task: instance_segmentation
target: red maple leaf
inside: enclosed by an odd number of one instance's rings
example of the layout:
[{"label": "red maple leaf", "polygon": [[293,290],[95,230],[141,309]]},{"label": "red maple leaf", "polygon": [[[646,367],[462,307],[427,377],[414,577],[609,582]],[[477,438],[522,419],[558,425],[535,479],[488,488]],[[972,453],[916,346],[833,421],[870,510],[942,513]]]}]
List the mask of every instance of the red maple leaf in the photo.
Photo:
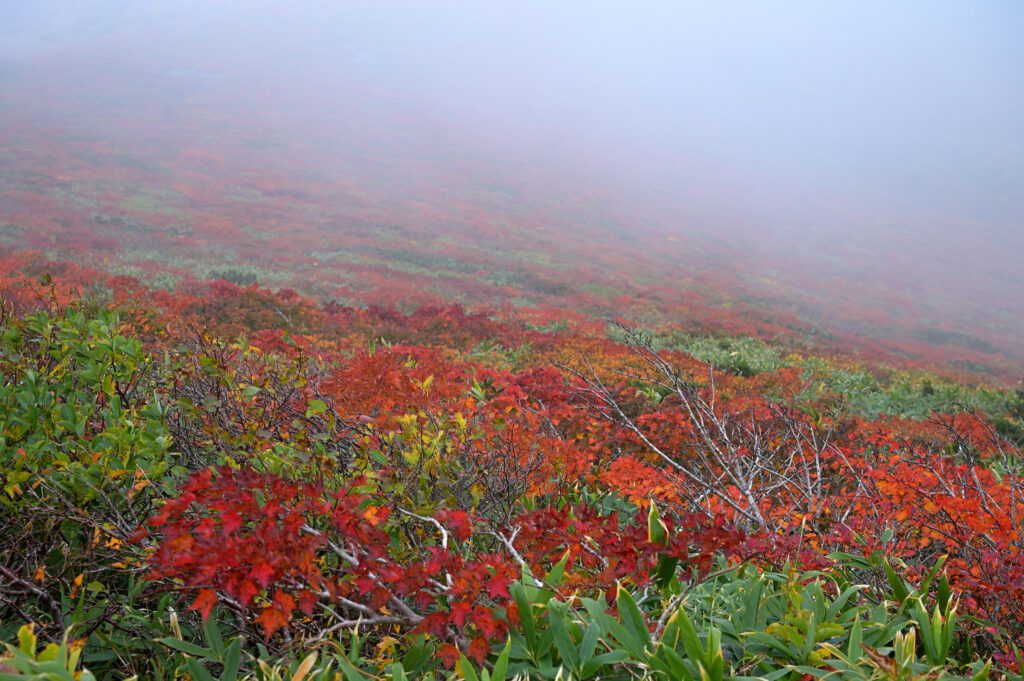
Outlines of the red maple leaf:
[{"label": "red maple leaf", "polygon": [[508,588],[509,584],[505,578],[499,574],[491,578],[488,582],[487,589],[490,597],[496,599],[500,598],[511,599],[511,595]]},{"label": "red maple leaf", "polygon": [[493,615],[493,610],[486,608],[480,608],[470,617],[473,623],[482,636],[490,640],[498,638],[505,634],[505,623],[496,619]]},{"label": "red maple leaf", "polygon": [[316,605],[318,601],[316,594],[308,590],[304,590],[299,595],[298,604],[299,610],[308,616],[312,616]]},{"label": "red maple leaf", "polygon": [[226,511],[220,516],[223,531],[227,533],[234,532],[242,527],[242,517],[239,513],[232,511]]},{"label": "red maple leaf", "polygon": [[490,652],[490,646],[485,638],[481,636],[476,636],[471,642],[466,656],[479,664],[485,659]]},{"label": "red maple leaf", "polygon": [[211,589],[203,589],[198,592],[197,596],[190,607],[193,610],[198,610],[201,614],[204,622],[207,620],[213,607],[217,604],[217,597],[215,591]]},{"label": "red maple leaf", "polygon": [[242,580],[238,585],[234,591],[234,594],[243,607],[247,607],[252,600],[259,592],[259,588],[250,580]]},{"label": "red maple leaf", "polygon": [[460,601],[453,604],[450,609],[449,616],[449,621],[456,626],[462,628],[464,625],[467,617],[473,612],[473,608],[472,604],[464,601]]},{"label": "red maple leaf", "polygon": [[461,654],[455,645],[450,643],[446,643],[439,649],[438,653],[443,665],[447,668],[453,668],[460,658]]},{"label": "red maple leaf", "polygon": [[293,596],[283,591],[277,591],[273,598],[273,604],[283,613],[288,616],[296,609],[296,602]]},{"label": "red maple leaf", "polygon": [[443,613],[432,613],[426,616],[420,625],[422,630],[438,638],[442,638],[446,635],[447,616]]},{"label": "red maple leaf", "polygon": [[249,575],[257,580],[265,587],[271,582],[275,574],[274,568],[266,562],[261,562],[254,564],[250,571]]}]

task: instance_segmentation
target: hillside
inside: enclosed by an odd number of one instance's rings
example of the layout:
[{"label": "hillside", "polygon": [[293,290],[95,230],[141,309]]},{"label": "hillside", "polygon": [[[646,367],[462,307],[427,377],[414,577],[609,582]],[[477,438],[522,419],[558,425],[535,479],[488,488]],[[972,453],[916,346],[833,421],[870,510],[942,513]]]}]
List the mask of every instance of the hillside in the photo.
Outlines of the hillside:
[{"label": "hillside", "polygon": [[[222,678],[333,678],[334,674],[411,678],[503,676],[603,678],[757,677],[820,675],[883,679],[891,650],[902,673],[987,676],[990,657],[1003,675],[1018,668],[1013,645],[1023,640],[1019,465],[1024,434],[1024,394],[955,385],[937,376],[791,352],[747,337],[700,337],[667,330],[650,335],[578,319],[555,324],[467,313],[457,307],[402,311],[349,307],[217,280],[171,294],[95,270],[8,253],[3,284],[2,387],[3,559],[0,633],[7,641],[27,622],[5,663],[28,673],[56,655],[61,669],[84,667],[107,676]],[[58,647],[69,625],[76,644]]]},{"label": "hillside", "polygon": [[795,343],[982,377],[1011,386],[1024,371],[1019,339],[1024,333],[1024,282],[1017,276],[1020,235],[1007,224],[966,225],[944,216],[889,210],[882,218],[823,194],[799,198],[805,218],[788,209],[795,188],[769,178],[739,197],[718,186],[713,168],[670,169],[671,161],[649,154],[643,167],[616,170],[616,148],[586,148],[569,137],[555,141],[536,130],[498,121],[480,121],[392,91],[359,75],[305,73],[300,87],[287,72],[256,87],[248,71],[227,61],[220,71],[152,47],[129,64],[112,65],[110,51],[138,50],[138,46],[101,46],[74,54],[75,70],[67,72],[67,57],[11,63],[0,74],[5,93],[0,148],[0,245],[39,250],[56,258],[95,264],[172,291],[181,282],[222,276],[237,283],[287,288],[343,304],[414,307],[460,303],[480,310],[506,306],[569,309],[600,317],[621,315],[638,322],[791,337]]},{"label": "hillside", "polygon": [[1018,42],[1011,10],[851,5],[713,7],[682,3],[294,3],[45,0],[0,11],[0,680],[423,681],[1024,681],[1024,247]]}]

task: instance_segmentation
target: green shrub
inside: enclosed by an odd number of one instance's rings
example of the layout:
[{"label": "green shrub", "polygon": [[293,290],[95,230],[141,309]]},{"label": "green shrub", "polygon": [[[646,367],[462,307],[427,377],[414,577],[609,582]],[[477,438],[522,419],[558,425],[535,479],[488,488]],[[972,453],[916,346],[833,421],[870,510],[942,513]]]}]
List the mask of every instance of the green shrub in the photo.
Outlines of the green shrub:
[{"label": "green shrub", "polygon": [[106,311],[91,317],[71,308],[60,316],[41,312],[20,320],[7,319],[0,331],[0,495],[0,562],[4,578],[0,594],[0,635],[6,636],[27,621],[37,622],[42,637],[56,642],[64,628],[75,623],[85,637],[116,618],[122,606],[111,597],[137,595],[142,588],[132,570],[132,552],[126,545],[135,527],[151,513],[153,501],[176,474],[164,409],[154,390],[158,369],[137,340],[122,335],[118,315]]}]

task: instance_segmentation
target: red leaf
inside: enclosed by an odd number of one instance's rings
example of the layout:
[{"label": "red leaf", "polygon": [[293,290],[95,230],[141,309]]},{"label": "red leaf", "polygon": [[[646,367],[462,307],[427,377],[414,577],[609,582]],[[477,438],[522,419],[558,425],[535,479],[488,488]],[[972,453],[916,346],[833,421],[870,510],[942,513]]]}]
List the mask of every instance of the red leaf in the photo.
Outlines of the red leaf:
[{"label": "red leaf", "polygon": [[472,534],[472,524],[467,513],[460,511],[451,511],[447,509],[442,509],[434,516],[441,522],[446,524],[456,538],[461,539],[467,539]]},{"label": "red leaf", "polygon": [[471,614],[473,610],[472,604],[462,601],[453,604],[450,609],[449,616],[449,621],[456,626],[460,628],[464,627],[467,616]]},{"label": "red leaf", "polygon": [[487,609],[483,612],[474,613],[472,620],[480,634],[490,640],[494,640],[503,637],[506,633],[506,626],[504,622],[493,617],[492,611]]},{"label": "red leaf", "polygon": [[308,616],[312,616],[313,613],[318,600],[317,596],[312,591],[304,590],[299,595],[298,604],[299,610]]},{"label": "red leaf", "polygon": [[252,581],[246,580],[242,580],[236,589],[234,594],[243,607],[247,607],[252,600],[259,592],[258,588]]},{"label": "red leaf", "polygon": [[355,584],[360,593],[364,595],[373,591],[377,588],[377,582],[369,577],[361,577],[354,580]]},{"label": "red leaf", "polygon": [[479,664],[485,659],[490,652],[490,646],[485,638],[478,636],[473,639],[470,644],[467,653],[467,657]]},{"label": "red leaf", "polygon": [[274,568],[265,562],[261,562],[254,565],[250,571],[249,575],[257,580],[265,587],[271,582],[274,576],[275,572]]},{"label": "red leaf", "polygon": [[430,613],[422,622],[420,626],[428,633],[438,638],[442,638],[446,635],[447,616],[443,613]]},{"label": "red leaf", "polygon": [[369,608],[376,610],[381,608],[391,597],[391,592],[385,588],[379,588],[374,590],[368,603],[367,604]]},{"label": "red leaf", "polygon": [[198,610],[201,614],[204,622],[207,620],[213,607],[217,604],[217,596],[213,589],[203,589],[199,591],[197,596],[190,607],[193,610]]},{"label": "red leaf", "polygon": [[242,525],[242,519],[241,515],[233,511],[227,511],[222,513],[220,518],[222,523],[222,528],[224,532],[229,533],[238,530]]},{"label": "red leaf", "polygon": [[281,591],[277,591],[273,598],[273,604],[286,616],[290,616],[296,607],[295,599],[288,593]]},{"label": "red leaf", "polygon": [[460,653],[456,646],[450,643],[446,643],[439,649],[438,653],[443,665],[447,668],[453,668],[460,658]]},{"label": "red leaf", "polygon": [[496,599],[500,598],[511,599],[511,595],[508,586],[508,582],[500,576],[496,576],[488,581],[488,593],[490,597]]}]

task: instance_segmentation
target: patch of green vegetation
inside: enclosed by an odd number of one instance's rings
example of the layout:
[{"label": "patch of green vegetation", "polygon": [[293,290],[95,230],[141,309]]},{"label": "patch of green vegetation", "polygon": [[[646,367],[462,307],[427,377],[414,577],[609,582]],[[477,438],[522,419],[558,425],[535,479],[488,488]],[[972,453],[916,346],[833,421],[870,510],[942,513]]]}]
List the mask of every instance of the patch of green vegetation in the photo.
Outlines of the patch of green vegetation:
[{"label": "patch of green vegetation", "polygon": [[554,261],[548,256],[540,252],[519,250],[508,253],[509,257],[516,261],[558,270],[565,270],[569,269],[569,264]]},{"label": "patch of green vegetation", "polygon": [[180,282],[179,277],[167,272],[157,272],[149,271],[137,266],[125,264],[112,264],[108,269],[113,276],[127,276],[135,279],[144,284],[148,287],[168,291],[172,291],[176,290]]},{"label": "patch of green vegetation", "polygon": [[237,187],[225,197],[232,201],[243,203],[257,203],[265,201],[266,197],[259,190],[252,188],[245,188]]},{"label": "patch of green vegetation", "polygon": [[21,226],[6,222],[0,222],[0,244],[7,245],[21,245],[24,237],[25,228]]},{"label": "patch of green vegetation", "polygon": [[523,325],[527,330],[543,333],[564,333],[568,331],[570,327],[567,321],[563,320],[553,320],[541,325],[527,322]]},{"label": "patch of green vegetation", "polygon": [[948,362],[952,366],[973,373],[981,375],[995,376],[998,375],[998,371],[989,365],[968,360],[959,359],[955,359]]},{"label": "patch of green vegetation", "polygon": [[207,278],[213,280],[222,279],[241,286],[248,287],[259,283],[259,273],[256,268],[246,265],[241,265],[225,268],[212,269],[207,273]]},{"label": "patch of green vegetation", "polygon": [[586,283],[580,286],[581,290],[592,293],[599,296],[611,298],[628,294],[629,292],[625,290],[610,286],[596,283]]},{"label": "patch of green vegetation", "polygon": [[503,345],[496,339],[488,339],[479,343],[467,353],[467,360],[482,365],[512,371],[518,371],[528,365],[535,354],[531,343],[527,342],[517,347],[507,347]]},{"label": "patch of green vegetation", "polygon": [[[201,263],[197,260],[183,255],[175,251],[163,249],[131,248],[125,250],[121,257],[124,262],[146,261],[164,264],[175,267],[197,271]],[[216,256],[216,250],[212,249],[211,254]]]},{"label": "patch of green vegetation", "polygon": [[704,362],[732,374],[747,377],[761,373],[775,371],[785,366],[777,351],[761,341],[749,336],[733,337],[692,337],[674,348],[683,351]]},{"label": "patch of green vegetation", "polygon": [[475,271],[475,266],[455,258],[387,249],[373,249],[373,253],[379,253],[382,257],[365,254],[359,254],[339,249],[338,250],[308,252],[307,255],[322,262],[338,262],[369,266],[383,267],[400,272],[442,279],[467,279],[470,272]]},{"label": "patch of green vegetation", "polygon": [[934,412],[946,413],[974,409],[993,415],[1006,414],[1009,404],[1009,397],[1006,391],[983,387],[966,387],[920,371],[893,371],[883,380],[860,368],[838,367],[828,361],[817,358],[805,358],[800,363],[803,378],[807,381],[807,387],[800,398],[810,401],[839,397],[844,403],[847,411],[869,417],[881,415],[924,420]]},{"label": "patch of green vegetation", "polygon": [[503,269],[491,270],[485,275],[478,277],[480,281],[492,284],[498,286],[517,287],[521,285],[521,278],[519,273],[513,270]]},{"label": "patch of green vegetation", "polygon": [[180,193],[173,190],[165,189],[142,188],[133,195],[119,202],[118,207],[123,210],[144,213],[166,215],[181,218],[187,217],[185,213],[171,204],[179,201],[183,198]]},{"label": "patch of green vegetation", "polygon": [[[748,377],[761,373],[774,371],[789,365],[782,358],[778,349],[758,339],[748,336],[719,336],[693,335],[678,331],[662,334],[645,331],[652,339],[654,348],[681,351],[722,371],[740,376]],[[614,340],[621,342],[624,335],[615,327],[609,327],[609,336]]]},{"label": "patch of green vegetation", "polygon": [[429,274],[456,273],[468,274],[479,269],[479,265],[449,256],[397,249],[379,249],[378,253],[383,260],[394,265],[388,265],[398,269],[411,268]]},{"label": "patch of green vegetation", "polygon": [[168,226],[156,226],[127,215],[112,215],[95,213],[90,217],[93,223],[103,226],[114,226],[123,231],[136,234],[163,234],[170,236],[190,235],[194,230],[187,224]]},{"label": "patch of green vegetation", "polygon": [[[1006,391],[987,387],[968,387],[920,370],[886,370],[874,373],[857,365],[841,365],[831,360],[815,356],[784,355],[779,347],[748,336],[695,336],[676,331],[662,334],[644,330],[652,339],[653,348],[684,352],[727,373],[747,377],[788,367],[798,367],[806,387],[796,400],[803,402],[840,401],[847,413],[873,418],[878,415],[923,420],[933,413],[949,413],[972,409],[997,417],[1012,412],[1015,396]],[[625,336],[613,325],[608,331],[610,339],[622,342]]]},{"label": "patch of green vegetation", "polygon": [[982,339],[966,333],[948,331],[932,328],[918,330],[913,334],[914,338],[921,340],[932,345],[959,346],[987,354],[1004,354],[1001,349]]}]

